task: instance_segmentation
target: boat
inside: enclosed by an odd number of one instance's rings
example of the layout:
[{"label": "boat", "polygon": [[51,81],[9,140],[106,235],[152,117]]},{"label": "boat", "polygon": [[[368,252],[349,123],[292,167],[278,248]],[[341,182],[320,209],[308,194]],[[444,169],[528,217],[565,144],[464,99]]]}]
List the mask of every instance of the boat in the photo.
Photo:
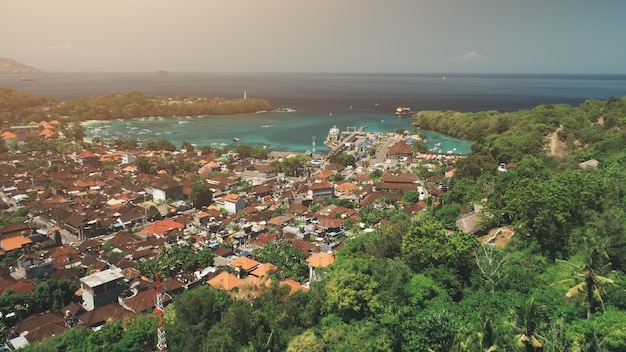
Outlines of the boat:
[{"label": "boat", "polygon": [[277,108],[271,111],[276,112],[295,112],[296,110],[292,108],[287,107],[283,107],[281,108]]},{"label": "boat", "polygon": [[234,142],[238,142],[241,140],[238,138],[234,137],[233,140]]},{"label": "boat", "polygon": [[327,138],[328,141],[338,140],[339,138],[340,132],[339,128],[335,127],[337,126],[335,125],[331,128],[330,129]]},{"label": "boat", "polygon": [[36,78],[23,76],[21,79],[21,81],[36,81]]},{"label": "boat", "polygon": [[402,115],[409,114],[412,112],[410,107],[402,106],[400,106],[396,108],[396,110],[395,114],[398,115]]}]

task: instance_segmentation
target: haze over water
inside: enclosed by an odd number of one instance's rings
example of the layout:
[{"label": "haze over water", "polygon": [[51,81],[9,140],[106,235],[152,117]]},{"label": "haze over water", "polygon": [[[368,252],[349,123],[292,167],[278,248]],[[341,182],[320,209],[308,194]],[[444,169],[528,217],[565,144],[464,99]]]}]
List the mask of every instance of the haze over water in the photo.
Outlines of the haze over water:
[{"label": "haze over water", "polygon": [[[57,73],[37,77],[37,81],[23,82],[14,76],[0,76],[0,86],[13,88],[37,95],[55,97],[60,100],[83,98],[93,95],[138,91],[148,94],[175,98],[180,94],[208,97],[241,98],[246,91],[247,96],[267,99],[275,107],[289,107],[297,111],[288,113],[266,113],[231,116],[211,116],[139,121],[114,121],[108,126],[90,126],[88,136],[98,127],[97,135],[121,139],[126,136],[143,140],[168,139],[179,148],[183,140],[199,146],[225,144],[234,145],[233,138],[240,138],[240,143],[266,146],[270,149],[300,152],[312,149],[312,138],[316,138],[316,150],[324,152],[323,142],[330,128],[335,125],[342,130],[367,125],[366,131],[394,132],[399,128],[411,129],[410,115],[400,118],[393,115],[397,106],[408,106],[414,110],[446,110],[469,111],[497,110],[502,112],[533,108],[538,105],[563,103],[577,106],[588,99],[604,100],[611,96],[626,97],[626,75],[522,75],[482,74],[326,74],[180,73],[158,75],[154,73]],[[457,148],[456,152],[468,152],[471,143],[428,132],[429,147],[440,142],[444,151]]]}]

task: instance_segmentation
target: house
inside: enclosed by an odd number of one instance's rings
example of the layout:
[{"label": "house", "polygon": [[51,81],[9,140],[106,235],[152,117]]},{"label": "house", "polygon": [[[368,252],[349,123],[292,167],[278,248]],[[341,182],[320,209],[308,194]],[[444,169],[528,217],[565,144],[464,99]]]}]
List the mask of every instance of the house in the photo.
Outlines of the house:
[{"label": "house", "polygon": [[[140,290],[135,294],[125,299],[120,303],[123,307],[136,314],[148,311],[156,306],[156,290],[154,285],[149,285],[145,288]],[[163,294],[163,304],[167,304],[171,302],[171,297],[167,294]]]},{"label": "house", "polygon": [[51,248],[48,252],[48,256],[53,259],[53,263],[54,267],[58,270],[66,268],[76,267],[80,266],[81,257],[83,256],[81,252],[75,248],[69,245],[63,245],[63,246]]},{"label": "house", "polygon": [[229,263],[230,266],[236,268],[239,272],[244,271],[248,273],[249,273],[258,267],[261,263],[253,259],[244,256],[240,256]]},{"label": "house", "polygon": [[241,284],[241,280],[233,274],[226,272],[221,272],[220,274],[208,280],[207,283],[217,289],[223,289],[229,291]]},{"label": "house", "polygon": [[44,260],[37,256],[32,255],[24,254],[17,259],[17,270],[24,278],[28,279],[42,277],[54,271],[54,268],[52,258]]},{"label": "house", "polygon": [[388,152],[388,157],[393,159],[397,159],[407,157],[405,158],[411,157],[412,153],[412,146],[408,145],[404,140],[401,140],[389,147]]},{"label": "house", "polygon": [[8,146],[15,142],[18,136],[10,131],[6,131],[2,133],[1,132],[0,137],[3,141],[4,139],[4,144]]},{"label": "house", "polygon": [[166,220],[157,221],[147,226],[140,231],[145,234],[161,237],[164,237],[167,232],[177,229],[181,230],[185,228],[185,225],[173,220],[169,219],[164,219]]},{"label": "house", "polygon": [[474,210],[469,213],[456,221],[456,227],[460,230],[472,234],[478,234],[481,230],[479,223],[479,214],[483,207],[482,205],[476,204],[474,206]]},{"label": "house", "polygon": [[153,202],[166,201],[184,200],[183,185],[181,182],[175,180],[172,176],[162,175],[154,180],[152,186]]},{"label": "house", "polygon": [[243,197],[236,194],[227,194],[216,200],[214,200],[219,209],[223,209],[227,210],[230,214],[237,213],[245,208],[245,201]]},{"label": "house", "polygon": [[318,182],[312,184],[309,188],[308,195],[315,200],[323,199],[327,197],[331,198],[335,197],[333,184],[326,182]]},{"label": "house", "polygon": [[260,177],[265,179],[269,179],[273,178],[277,176],[277,171],[274,167],[269,164],[256,164],[254,167]]},{"label": "house", "polygon": [[306,292],[309,290],[308,289],[292,279],[287,279],[280,281],[279,285],[280,287],[287,286],[291,289],[290,290],[289,295],[291,295],[298,291]]},{"label": "house", "polygon": [[84,277],[80,279],[82,293],[83,303],[86,309],[90,311],[96,308],[107,304],[116,302],[123,289],[123,279],[124,277],[120,269],[108,269]]},{"label": "house", "polygon": [[385,171],[381,177],[381,182],[376,183],[375,186],[376,190],[380,191],[399,192],[404,193],[411,190],[417,190],[417,185],[420,179],[414,174],[409,172],[407,173],[395,174]]},{"label": "house", "polygon": [[25,237],[20,235],[20,236],[11,237],[0,240],[0,247],[3,251],[7,252],[13,250],[21,248],[26,245],[30,244],[33,242],[27,237]]},{"label": "house", "polygon": [[68,330],[64,323],[64,316],[57,312],[49,312],[39,315],[32,315],[19,322],[15,327],[15,332],[20,336],[24,337],[27,341],[26,345],[35,342],[40,341],[47,337],[60,334]]},{"label": "house", "polygon": [[261,278],[264,277],[269,277],[270,272],[279,270],[277,269],[279,268],[275,265],[270,263],[263,263],[250,272],[249,275]]},{"label": "house", "polygon": [[124,308],[117,302],[104,305],[87,312],[83,312],[77,316],[77,320],[84,326],[90,328],[95,329],[110,321],[117,321],[126,319],[129,320],[133,318],[134,314],[130,311]]},{"label": "house", "polygon": [[30,280],[24,279],[0,287],[0,297],[8,290],[12,290],[16,294],[31,294],[35,292],[36,286],[34,282]]},{"label": "house", "polygon": [[306,259],[306,261],[309,267],[309,279],[312,280],[319,279],[319,276],[315,275],[314,269],[323,268],[330,266],[334,262],[335,258],[334,254],[323,252],[314,254]]},{"label": "house", "polygon": [[121,160],[121,164],[133,164],[137,159],[136,155],[124,153],[126,154],[123,154]]}]

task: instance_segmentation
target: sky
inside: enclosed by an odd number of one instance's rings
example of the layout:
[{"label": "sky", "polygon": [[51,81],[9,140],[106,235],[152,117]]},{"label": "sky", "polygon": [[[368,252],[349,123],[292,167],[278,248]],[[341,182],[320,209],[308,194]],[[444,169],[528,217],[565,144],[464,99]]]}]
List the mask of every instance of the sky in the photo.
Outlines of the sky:
[{"label": "sky", "polygon": [[626,74],[626,46],[622,40],[626,32],[626,0],[264,0],[115,0],[97,1],[75,0],[0,0],[0,57],[10,58],[26,65],[54,72],[152,72],[163,69],[172,72],[384,72],[437,73],[595,73]]}]

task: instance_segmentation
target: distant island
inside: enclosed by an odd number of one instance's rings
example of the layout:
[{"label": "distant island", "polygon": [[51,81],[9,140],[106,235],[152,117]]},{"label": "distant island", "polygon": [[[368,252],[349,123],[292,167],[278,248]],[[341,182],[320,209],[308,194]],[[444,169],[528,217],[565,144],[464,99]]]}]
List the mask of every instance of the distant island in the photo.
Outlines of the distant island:
[{"label": "distant island", "polygon": [[0,57],[0,74],[5,75],[11,74],[20,75],[43,74],[50,73],[47,71],[31,67],[21,63],[9,58],[4,58]]}]

